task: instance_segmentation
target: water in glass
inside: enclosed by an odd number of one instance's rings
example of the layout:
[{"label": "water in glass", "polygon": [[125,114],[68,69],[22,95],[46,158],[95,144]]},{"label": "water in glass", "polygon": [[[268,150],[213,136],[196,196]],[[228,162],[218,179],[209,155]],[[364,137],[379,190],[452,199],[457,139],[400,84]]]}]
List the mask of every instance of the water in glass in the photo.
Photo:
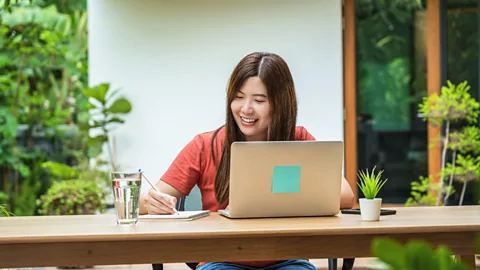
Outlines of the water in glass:
[{"label": "water in glass", "polygon": [[139,208],[139,203],[141,188],[141,173],[134,173],[130,174],[126,173],[112,173],[112,185],[114,194],[115,206],[115,210],[118,224],[136,224],[138,220]]}]

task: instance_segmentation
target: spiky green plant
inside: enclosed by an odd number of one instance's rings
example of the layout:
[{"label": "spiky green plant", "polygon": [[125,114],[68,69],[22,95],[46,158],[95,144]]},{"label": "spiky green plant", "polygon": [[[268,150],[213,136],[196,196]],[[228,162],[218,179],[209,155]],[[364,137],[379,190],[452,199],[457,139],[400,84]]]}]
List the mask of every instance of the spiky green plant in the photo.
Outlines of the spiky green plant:
[{"label": "spiky green plant", "polygon": [[362,171],[359,171],[358,175],[359,179],[359,182],[357,183],[359,187],[366,199],[372,199],[376,198],[377,195],[383,186],[387,181],[388,179],[381,180],[383,170],[378,172],[379,173],[375,174],[375,168],[377,167],[374,167],[371,173],[366,168],[366,172]]}]

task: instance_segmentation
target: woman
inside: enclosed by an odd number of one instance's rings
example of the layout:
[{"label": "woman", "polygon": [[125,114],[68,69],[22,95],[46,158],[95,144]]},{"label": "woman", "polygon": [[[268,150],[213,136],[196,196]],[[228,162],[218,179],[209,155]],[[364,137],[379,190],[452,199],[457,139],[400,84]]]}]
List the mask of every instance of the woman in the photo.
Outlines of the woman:
[{"label": "woman", "polygon": [[[175,203],[178,198],[189,194],[192,188],[197,184],[201,192],[203,209],[207,209],[213,212],[228,207],[230,146],[234,141],[263,141],[316,140],[304,127],[296,126],[297,110],[296,95],[292,76],[288,67],[284,60],[276,54],[255,52],[246,56],[238,63],[231,75],[227,91],[227,97],[226,122],[224,126],[214,131],[199,134],[184,147],[166,172],[156,184],[160,192],[151,189],[140,201],[140,214],[170,214],[174,212]],[[222,269],[255,269],[259,268],[276,270],[303,269],[317,269],[307,260],[244,262],[232,263],[201,263],[197,269],[201,270]],[[341,208],[351,208],[353,204],[353,193],[347,181],[342,178]]]}]

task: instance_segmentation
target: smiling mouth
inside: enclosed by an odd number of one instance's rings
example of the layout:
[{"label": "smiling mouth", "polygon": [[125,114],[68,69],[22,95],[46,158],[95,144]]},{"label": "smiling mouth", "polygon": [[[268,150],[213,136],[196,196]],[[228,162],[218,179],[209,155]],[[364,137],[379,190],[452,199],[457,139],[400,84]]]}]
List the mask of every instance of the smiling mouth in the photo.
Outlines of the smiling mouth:
[{"label": "smiling mouth", "polygon": [[256,123],[254,122],[258,121],[258,119],[250,118],[240,117],[243,122],[248,123]]}]

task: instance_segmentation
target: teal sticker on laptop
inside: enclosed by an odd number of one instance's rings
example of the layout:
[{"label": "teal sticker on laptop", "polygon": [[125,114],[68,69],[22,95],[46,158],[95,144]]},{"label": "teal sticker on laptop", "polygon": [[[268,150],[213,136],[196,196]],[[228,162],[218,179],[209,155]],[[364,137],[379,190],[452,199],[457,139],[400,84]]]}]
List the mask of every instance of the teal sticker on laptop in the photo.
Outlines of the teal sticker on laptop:
[{"label": "teal sticker on laptop", "polygon": [[300,192],[300,180],[301,170],[300,166],[274,166],[273,170],[272,181],[272,193],[291,193]]}]

